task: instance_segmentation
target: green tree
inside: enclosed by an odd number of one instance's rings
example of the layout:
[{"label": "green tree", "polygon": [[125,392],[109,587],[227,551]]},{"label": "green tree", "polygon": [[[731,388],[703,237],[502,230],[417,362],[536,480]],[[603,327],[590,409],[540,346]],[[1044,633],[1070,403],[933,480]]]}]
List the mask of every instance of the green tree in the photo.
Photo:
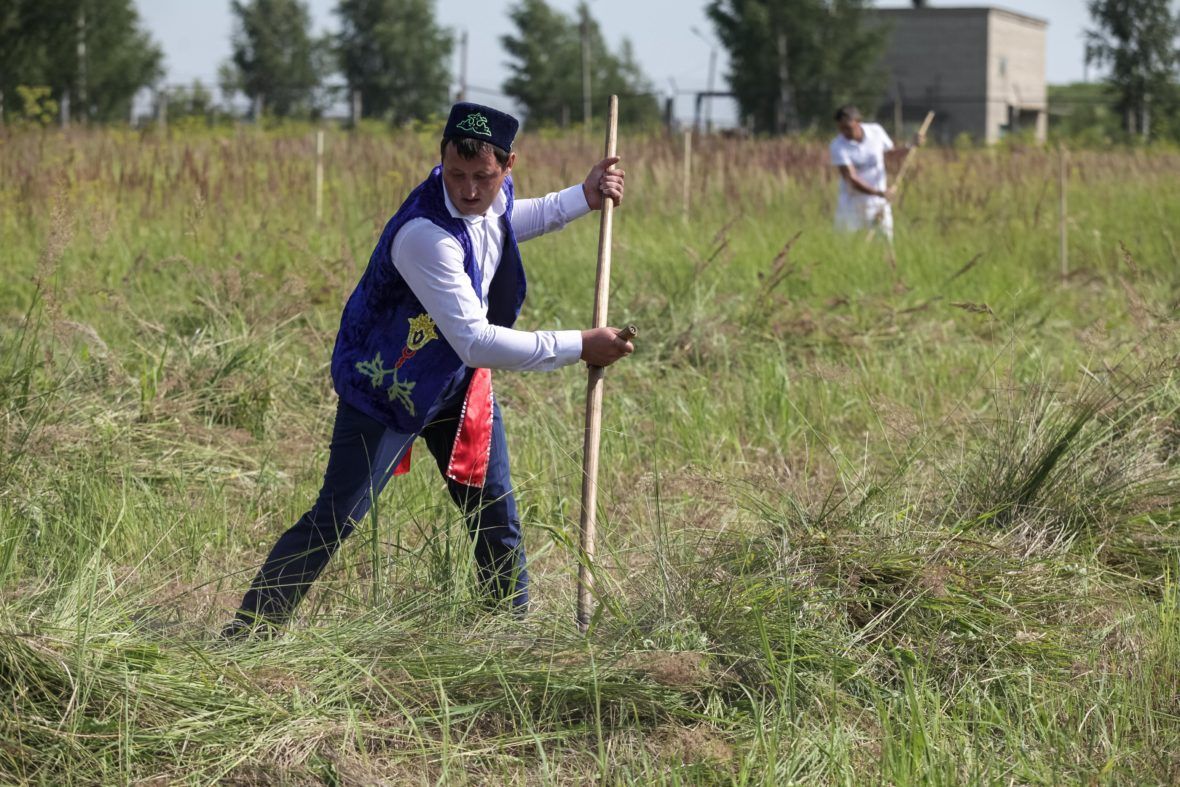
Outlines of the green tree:
[{"label": "green tree", "polygon": [[232,73],[223,72],[220,79],[223,85],[236,87],[254,103],[261,103],[263,111],[280,117],[301,116],[316,112],[322,104],[320,89],[324,76],[318,65],[321,61],[318,50],[323,44],[313,39],[307,5],[299,0],[232,0],[231,8],[236,18],[236,26],[232,39]]},{"label": "green tree", "polygon": [[[136,92],[155,83],[162,75],[162,52],[142,28],[132,0],[8,0],[0,5],[0,90],[7,99],[16,98],[18,85],[48,87],[54,101],[60,103],[68,96],[72,117],[101,121],[126,119]],[[5,100],[6,115],[14,102]]]},{"label": "green tree", "polygon": [[341,29],[335,40],[337,59],[350,93],[354,90],[360,91],[362,112],[365,117],[385,118],[397,122],[426,118],[445,109],[448,105],[450,77],[448,60],[452,52],[453,42],[451,34],[436,22],[434,0],[339,0],[335,11],[341,22]]},{"label": "green tree", "polygon": [[1109,83],[1118,93],[1117,107],[1123,117],[1125,130],[1131,134],[1139,133],[1146,138],[1151,130],[1153,109],[1161,120],[1177,114],[1177,88],[1175,82],[1180,61],[1177,40],[1180,35],[1180,13],[1171,12],[1168,0],[1089,0],[1088,9],[1095,27],[1086,31],[1086,63],[1110,67]]},{"label": "green tree", "polygon": [[878,62],[884,46],[886,31],[877,25],[865,24],[869,0],[710,0],[706,11],[730,57],[730,72],[726,76],[744,117],[752,118],[755,132],[781,132],[797,125],[827,124],[836,106],[851,101],[870,111],[880,95],[881,83]]},{"label": "green tree", "polygon": [[212,119],[215,111],[215,106],[212,93],[200,80],[194,80],[190,86],[182,86],[169,89],[167,96],[167,118],[172,119],[190,117]]},{"label": "green tree", "polygon": [[1049,130],[1054,137],[1067,139],[1072,145],[1105,145],[1123,137],[1121,118],[1116,108],[1118,97],[1110,85],[1103,83],[1072,83],[1061,85],[1049,85],[1047,89],[1050,121]]},{"label": "green tree", "polygon": [[501,40],[510,57],[510,76],[503,84],[503,91],[523,106],[526,119],[533,124],[558,124],[568,119],[581,119],[583,112],[583,31],[589,46],[591,98],[600,110],[604,98],[612,93],[620,96],[620,123],[635,125],[654,124],[660,119],[659,105],[653,88],[637,64],[629,40],[622,40],[617,54],[610,50],[598,24],[592,17],[585,2],[579,3],[574,19],[553,9],[543,0],[522,0],[509,9],[509,16],[516,28],[516,35],[504,35]]}]

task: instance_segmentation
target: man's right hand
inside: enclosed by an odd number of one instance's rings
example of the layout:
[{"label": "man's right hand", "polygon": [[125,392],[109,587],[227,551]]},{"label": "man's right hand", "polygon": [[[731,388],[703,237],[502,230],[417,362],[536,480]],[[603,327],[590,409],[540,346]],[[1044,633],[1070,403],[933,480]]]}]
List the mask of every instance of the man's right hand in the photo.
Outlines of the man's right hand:
[{"label": "man's right hand", "polygon": [[610,327],[582,330],[582,348],[581,359],[589,365],[603,367],[608,366],[633,352],[634,348],[632,343],[619,338],[619,329]]}]

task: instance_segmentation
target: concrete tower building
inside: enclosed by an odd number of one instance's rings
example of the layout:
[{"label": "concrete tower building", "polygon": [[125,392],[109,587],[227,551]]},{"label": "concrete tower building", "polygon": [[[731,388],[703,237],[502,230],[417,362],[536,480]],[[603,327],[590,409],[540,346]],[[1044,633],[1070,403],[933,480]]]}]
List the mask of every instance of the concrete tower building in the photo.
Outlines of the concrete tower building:
[{"label": "concrete tower building", "polygon": [[881,103],[881,117],[888,124],[892,119],[911,125],[932,108],[939,118],[931,134],[944,143],[965,132],[978,142],[994,143],[1010,132],[1033,130],[1037,141],[1044,141],[1047,133],[1046,38],[1047,21],[998,7],[936,8],[915,4],[915,8],[877,9],[876,18],[891,31],[881,67],[887,76],[887,91]]}]

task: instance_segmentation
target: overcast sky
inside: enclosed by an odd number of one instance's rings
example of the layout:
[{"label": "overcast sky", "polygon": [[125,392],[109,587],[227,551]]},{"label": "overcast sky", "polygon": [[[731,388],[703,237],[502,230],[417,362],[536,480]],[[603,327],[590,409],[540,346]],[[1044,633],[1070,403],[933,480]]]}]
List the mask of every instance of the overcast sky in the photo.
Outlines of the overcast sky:
[{"label": "overcast sky", "polygon": [[[710,47],[715,40],[704,12],[705,0],[589,0],[591,11],[608,38],[616,42],[629,36],[637,59],[656,89],[666,94],[702,90],[707,86]],[[228,0],[135,0],[145,24],[164,50],[168,83],[175,84],[201,79],[207,86],[216,86],[217,65],[229,57],[233,22]],[[491,104],[504,99],[498,92],[507,76],[506,55],[499,42],[502,35],[512,32],[505,10],[511,3],[483,0],[435,0],[440,25],[467,30],[469,38],[468,67],[469,98]],[[1089,22],[1084,0],[1007,0],[996,5],[1047,20],[1047,77],[1050,84],[1083,80],[1083,30]],[[308,0],[315,33],[336,29],[335,0]],[[693,108],[691,95],[677,95],[676,117],[690,120]],[[731,123],[734,112],[728,101],[719,101],[713,113],[717,122]],[[724,89],[725,53],[719,50],[715,89]],[[578,0],[549,0],[551,6],[572,15]],[[942,7],[988,5],[982,2],[934,1],[930,4]],[[878,7],[907,7],[909,0],[877,0]]]}]

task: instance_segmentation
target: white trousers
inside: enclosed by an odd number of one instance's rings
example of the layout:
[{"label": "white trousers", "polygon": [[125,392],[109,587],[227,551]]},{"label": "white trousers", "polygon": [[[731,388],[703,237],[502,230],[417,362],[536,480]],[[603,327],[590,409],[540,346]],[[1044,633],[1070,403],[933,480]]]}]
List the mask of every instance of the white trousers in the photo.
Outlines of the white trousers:
[{"label": "white trousers", "polygon": [[848,204],[840,204],[837,208],[834,224],[837,230],[843,232],[856,232],[867,231],[875,228],[886,237],[889,241],[893,241],[893,224],[891,208],[888,202],[875,204],[865,201],[858,201]]}]

